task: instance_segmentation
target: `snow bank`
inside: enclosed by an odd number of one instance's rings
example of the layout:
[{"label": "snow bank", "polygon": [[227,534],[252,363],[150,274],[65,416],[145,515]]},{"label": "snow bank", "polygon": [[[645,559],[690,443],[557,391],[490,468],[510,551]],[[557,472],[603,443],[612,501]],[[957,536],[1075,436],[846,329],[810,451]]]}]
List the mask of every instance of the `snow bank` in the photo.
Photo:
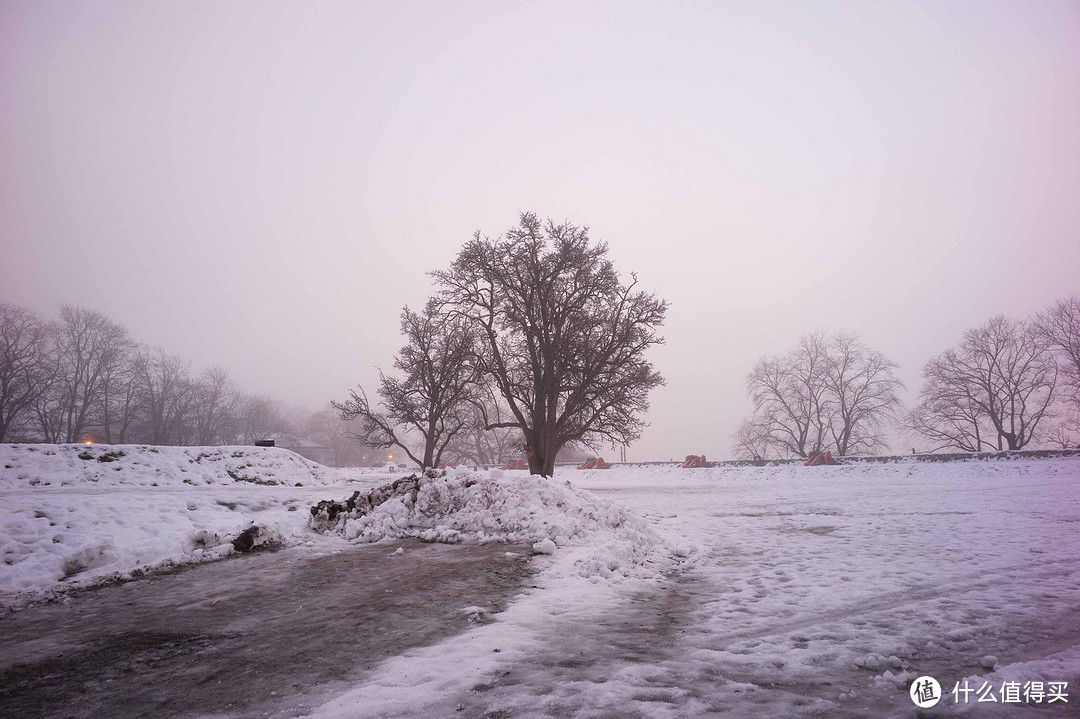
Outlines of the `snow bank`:
[{"label": "snow bank", "polygon": [[570,482],[516,472],[451,470],[447,473],[423,475],[401,495],[379,500],[378,505],[330,516],[321,512],[312,517],[313,528],[340,533],[347,541],[374,542],[389,538],[415,537],[425,541],[455,543],[464,541],[528,543],[539,554],[555,554],[558,548],[588,545],[593,551],[576,559],[574,567],[581,576],[630,576],[640,572],[663,542],[646,522],[619,505],[573,487]]},{"label": "snow bank", "polygon": [[0,605],[17,605],[54,591],[143,575],[182,564],[218,559],[234,552],[233,542],[253,525],[262,528],[254,545],[306,543],[316,537],[307,527],[307,508],[334,484],[343,488],[380,483],[387,475],[367,470],[336,470],[319,465],[281,448],[109,446],[105,445],[0,445]]},{"label": "snow bank", "polygon": [[265,486],[292,486],[341,482],[341,471],[325,467],[282,448],[256,448],[244,446],[209,447],[162,447],[142,445],[90,445],[76,444],[56,445],[0,444],[0,491],[40,487],[119,486],[133,487],[231,485],[239,482]]}]

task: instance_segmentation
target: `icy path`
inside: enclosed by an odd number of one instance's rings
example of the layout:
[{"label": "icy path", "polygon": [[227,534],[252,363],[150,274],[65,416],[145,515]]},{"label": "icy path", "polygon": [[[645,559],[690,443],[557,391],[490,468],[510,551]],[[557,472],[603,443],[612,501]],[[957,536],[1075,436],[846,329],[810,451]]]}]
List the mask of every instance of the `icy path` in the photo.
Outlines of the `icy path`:
[{"label": "icy path", "polygon": [[[457,699],[465,717],[587,716],[592,717],[680,717],[722,712],[729,716],[917,716],[906,689],[914,676],[935,675],[947,692],[967,676],[976,687],[988,680],[998,689],[1004,679],[1069,681],[1071,703],[1024,707],[978,704],[965,707],[972,716],[1077,716],[1080,701],[1080,460],[1007,461],[1009,462],[694,470],[644,468],[573,474],[575,483],[626,505],[650,519],[661,532],[696,544],[699,550],[671,574],[664,588],[633,589],[589,611],[550,621],[544,643]],[[933,715],[946,715],[965,709],[948,694]],[[997,674],[981,666],[988,654],[997,658]]]},{"label": "icy path", "polygon": [[523,554],[508,555],[509,546],[447,546],[407,540],[400,543],[343,547],[341,542],[324,543],[322,551],[306,547],[239,557],[146,580],[80,592],[64,603],[32,607],[0,619],[0,717],[90,717],[293,716],[363,680],[365,673],[384,659],[474,628],[483,615],[462,610],[479,605],[491,613],[500,609],[531,572]]}]

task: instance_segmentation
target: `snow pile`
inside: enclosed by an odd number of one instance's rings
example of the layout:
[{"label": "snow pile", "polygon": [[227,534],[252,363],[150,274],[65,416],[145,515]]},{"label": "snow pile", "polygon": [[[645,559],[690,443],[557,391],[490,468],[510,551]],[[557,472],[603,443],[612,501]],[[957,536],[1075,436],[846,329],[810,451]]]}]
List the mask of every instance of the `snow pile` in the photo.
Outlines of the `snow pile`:
[{"label": "snow pile", "polygon": [[66,493],[17,498],[17,503],[7,496],[0,512],[0,604],[13,600],[15,595],[137,577],[183,564],[219,559],[235,552],[233,544],[249,527],[260,526],[259,535],[277,543],[299,538],[294,528],[288,528],[288,504],[298,505],[300,497],[281,497],[279,502],[247,502],[236,496],[229,501],[164,491],[158,497],[146,492],[115,494],[88,494]]},{"label": "snow pile", "polygon": [[36,487],[121,486],[193,486],[247,484],[266,486],[292,486],[342,482],[341,471],[327,468],[282,448],[258,448],[242,446],[208,447],[164,447],[141,445],[90,445],[76,444],[56,445],[4,444],[0,447],[0,491],[26,489]]},{"label": "snow pile", "polygon": [[0,605],[17,605],[55,591],[141,576],[183,564],[215,560],[241,550],[309,542],[318,537],[307,528],[307,508],[332,486],[365,488],[385,480],[387,474],[365,470],[336,470],[319,465],[281,448],[221,447],[175,447],[83,445],[0,445]]},{"label": "snow pile", "polygon": [[486,472],[453,471],[397,480],[393,497],[387,488],[374,491],[368,498],[350,498],[357,507],[340,513],[313,508],[312,526],[318,530],[338,532],[350,541],[374,542],[389,538],[415,537],[428,542],[458,543],[462,541],[528,543],[539,554],[554,554],[558,548],[588,546],[594,550],[574,560],[575,571],[582,576],[632,576],[652,560],[652,552],[664,543],[647,523],[621,506],[559,480],[493,470]]}]

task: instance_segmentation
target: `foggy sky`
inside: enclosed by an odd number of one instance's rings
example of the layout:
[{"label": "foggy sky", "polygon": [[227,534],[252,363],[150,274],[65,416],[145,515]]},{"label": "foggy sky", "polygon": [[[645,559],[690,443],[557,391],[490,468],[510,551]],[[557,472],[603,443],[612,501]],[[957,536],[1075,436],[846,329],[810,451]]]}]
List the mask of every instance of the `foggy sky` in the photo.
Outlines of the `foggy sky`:
[{"label": "foggy sky", "polygon": [[63,301],[99,309],[126,326],[135,338],[190,359],[194,370],[220,362],[249,390],[315,409],[359,383],[373,390],[377,366],[390,370],[402,304],[419,307],[432,289],[425,272],[445,266],[476,229],[494,237],[515,224],[522,210],[590,226],[592,237],[608,241],[617,268],[671,301],[665,346],[650,355],[669,383],[652,394],[651,427],[629,453],[631,459],[730,455],[730,435],[750,409],[743,378],[761,355],[786,351],[808,330],[851,330],[899,363],[912,400],[923,363],[995,313],[1024,316],[1080,289],[1080,5],[1074,2],[676,3],[0,2],[0,297],[52,318]]}]

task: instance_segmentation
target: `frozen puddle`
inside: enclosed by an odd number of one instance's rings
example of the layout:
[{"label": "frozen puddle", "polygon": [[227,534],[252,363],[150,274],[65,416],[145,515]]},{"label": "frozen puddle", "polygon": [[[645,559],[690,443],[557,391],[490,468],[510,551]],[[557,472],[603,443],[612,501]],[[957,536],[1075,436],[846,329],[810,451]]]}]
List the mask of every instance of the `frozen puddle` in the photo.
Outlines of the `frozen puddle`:
[{"label": "frozen puddle", "polygon": [[484,618],[461,611],[467,607],[481,607],[488,612],[499,612],[532,572],[523,554],[508,556],[509,545],[443,545],[406,540],[350,548],[334,554],[316,556],[309,549],[296,548],[193,567],[171,575],[83,592],[64,604],[37,606],[0,619],[0,716],[11,717],[261,716],[294,715],[361,680],[365,672],[387,658],[472,628]]}]

